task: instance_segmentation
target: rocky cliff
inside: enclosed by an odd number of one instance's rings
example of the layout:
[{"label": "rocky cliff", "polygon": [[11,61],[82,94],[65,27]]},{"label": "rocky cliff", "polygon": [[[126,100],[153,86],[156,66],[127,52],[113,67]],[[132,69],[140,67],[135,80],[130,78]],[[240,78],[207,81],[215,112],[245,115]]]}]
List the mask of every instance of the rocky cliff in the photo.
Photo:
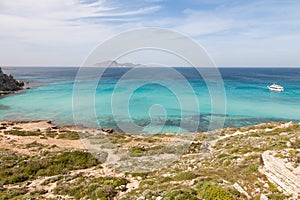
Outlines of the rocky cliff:
[{"label": "rocky cliff", "polygon": [[2,71],[1,66],[0,69],[0,95],[3,94],[7,94],[12,93],[19,90],[22,90],[24,86],[25,85],[23,81],[18,80],[14,79],[14,77],[10,74],[4,74]]}]

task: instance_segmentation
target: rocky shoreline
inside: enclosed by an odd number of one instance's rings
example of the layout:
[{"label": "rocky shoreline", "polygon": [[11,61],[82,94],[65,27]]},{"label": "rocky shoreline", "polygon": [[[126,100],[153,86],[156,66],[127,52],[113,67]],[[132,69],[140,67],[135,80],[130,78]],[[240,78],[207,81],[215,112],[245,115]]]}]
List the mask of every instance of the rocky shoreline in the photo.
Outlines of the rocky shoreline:
[{"label": "rocky shoreline", "polygon": [[[57,126],[49,121],[39,121],[0,122],[0,160],[2,167],[0,174],[0,199],[22,198],[39,199],[107,199],[137,200],[205,199],[209,200],[216,199],[298,199],[299,195],[300,153],[300,125],[292,122],[282,122],[266,123],[248,127],[237,128],[231,127],[208,133],[204,132],[194,133],[186,149],[181,145],[187,140],[187,136],[172,134],[157,134],[153,135],[120,133],[114,132],[109,129],[94,129],[71,126]],[[180,152],[180,155],[174,162],[168,163],[167,159]],[[140,171],[141,167],[146,166],[148,170]]]},{"label": "rocky shoreline", "polygon": [[25,89],[30,89],[27,87],[28,83],[26,83],[20,80],[16,80],[11,74],[7,74],[3,73],[1,66],[0,69],[0,96],[5,95],[7,95],[15,93],[19,91],[21,91]]}]

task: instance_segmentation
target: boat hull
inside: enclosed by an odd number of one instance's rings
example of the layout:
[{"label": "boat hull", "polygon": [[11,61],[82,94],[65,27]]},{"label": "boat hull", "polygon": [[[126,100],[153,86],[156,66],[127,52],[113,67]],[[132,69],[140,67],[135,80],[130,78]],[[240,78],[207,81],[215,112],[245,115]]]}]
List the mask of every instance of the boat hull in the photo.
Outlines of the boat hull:
[{"label": "boat hull", "polygon": [[269,86],[267,86],[269,90],[273,91],[282,92],[285,90],[282,88],[273,88]]}]

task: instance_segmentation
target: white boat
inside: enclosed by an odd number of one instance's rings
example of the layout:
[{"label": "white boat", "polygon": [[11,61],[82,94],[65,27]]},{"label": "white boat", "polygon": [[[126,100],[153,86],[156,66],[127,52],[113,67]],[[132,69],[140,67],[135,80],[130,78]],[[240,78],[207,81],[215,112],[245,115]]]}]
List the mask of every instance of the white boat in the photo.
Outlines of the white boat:
[{"label": "white boat", "polygon": [[275,84],[273,84],[269,86],[267,86],[269,90],[275,91],[282,92],[284,91],[284,87],[280,85],[273,83]]}]

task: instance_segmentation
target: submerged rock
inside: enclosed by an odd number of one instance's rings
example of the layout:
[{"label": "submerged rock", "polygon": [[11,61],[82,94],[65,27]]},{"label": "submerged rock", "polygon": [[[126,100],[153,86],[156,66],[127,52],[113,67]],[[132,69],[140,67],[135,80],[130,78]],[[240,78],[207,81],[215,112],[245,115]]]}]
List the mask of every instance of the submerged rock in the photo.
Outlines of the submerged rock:
[{"label": "submerged rock", "polygon": [[22,81],[14,79],[14,77],[10,74],[4,74],[0,66],[0,95],[14,93],[15,91],[22,90],[25,85],[26,84]]}]

